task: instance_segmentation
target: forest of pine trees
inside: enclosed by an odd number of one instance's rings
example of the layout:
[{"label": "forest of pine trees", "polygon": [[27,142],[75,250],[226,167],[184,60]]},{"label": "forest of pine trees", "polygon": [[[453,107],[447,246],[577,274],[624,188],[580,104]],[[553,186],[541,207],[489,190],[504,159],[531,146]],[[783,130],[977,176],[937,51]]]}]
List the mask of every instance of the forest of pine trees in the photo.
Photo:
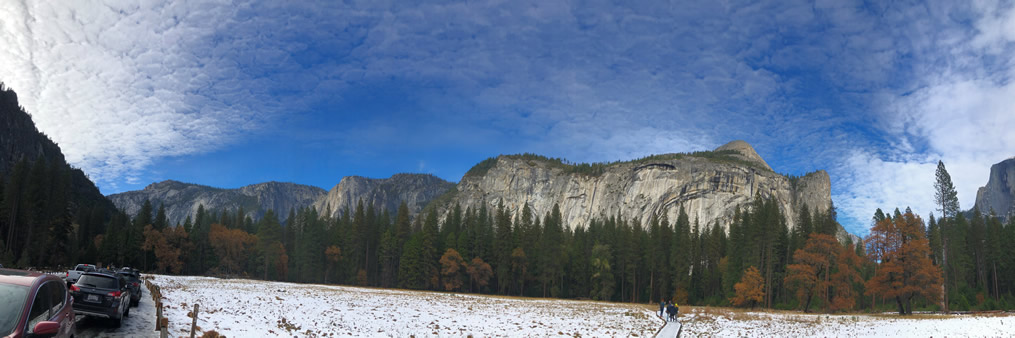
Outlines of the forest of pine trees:
[{"label": "forest of pine trees", "polygon": [[69,201],[67,170],[42,161],[19,163],[0,187],[0,262],[6,266],[61,268],[77,263],[130,266],[157,273],[228,276],[310,283],[331,283],[396,288],[648,303],[671,298],[680,304],[724,306],[730,305],[810,311],[898,311],[903,314],[925,309],[980,310],[1015,309],[1015,223],[1004,225],[994,214],[960,213],[946,172],[939,174],[939,203],[944,216],[924,220],[910,211],[874,212],[871,234],[861,244],[836,240],[835,208],[819,214],[804,206],[799,211],[798,227],[791,230],[775,201],[757,198],[747,207],[737,211],[728,229],[690,219],[682,207],[673,221],[665,215],[646,220],[607,214],[575,227],[565,224],[558,206],[541,216],[526,204],[514,213],[506,206],[452,206],[442,218],[431,208],[413,218],[404,204],[392,212],[361,203],[343,208],[334,219],[330,210],[290,209],[284,225],[271,209],[260,219],[250,219],[244,210],[207,210],[203,207],[181,224],[169,225],[164,208],[147,202],[132,219],[126,213]]}]

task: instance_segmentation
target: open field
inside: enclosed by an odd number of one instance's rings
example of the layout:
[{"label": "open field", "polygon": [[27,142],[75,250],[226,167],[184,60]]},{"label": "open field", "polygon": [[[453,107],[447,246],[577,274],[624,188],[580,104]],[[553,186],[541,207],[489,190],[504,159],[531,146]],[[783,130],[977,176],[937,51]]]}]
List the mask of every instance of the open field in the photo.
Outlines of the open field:
[{"label": "open field", "polygon": [[651,337],[662,323],[647,305],[564,300],[502,297],[478,295],[287,283],[201,277],[151,276],[152,281],[162,287],[166,314],[169,319],[171,336],[189,333],[190,321],[187,314],[196,302],[200,304],[199,326],[203,331],[214,330],[227,336],[388,336],[397,337],[420,336],[524,336]]},{"label": "open field", "polygon": [[[189,334],[190,318],[186,316],[197,302],[201,307],[198,326],[204,331],[214,330],[227,336],[378,336],[383,337],[478,336],[513,336],[652,337],[663,322],[656,317],[653,305],[510,297],[258,281],[252,280],[151,275],[152,281],[162,287],[171,336]],[[712,336],[735,337],[789,337],[802,336],[825,337],[1008,337],[1015,335],[1015,316],[1008,314],[978,315],[939,315],[927,314],[905,317],[889,314],[806,314],[790,311],[755,311],[739,309],[685,306],[681,308],[682,337]]]},{"label": "open field", "polygon": [[1015,337],[1015,316],[1007,314],[969,315],[943,315],[929,314],[901,317],[895,314],[878,314],[874,315],[856,314],[806,314],[788,311],[751,311],[723,308],[693,307],[681,313],[680,320],[684,325],[681,337],[708,336],[722,336],[745,337],[763,336],[770,337],[797,337],[801,336],[824,337]]}]

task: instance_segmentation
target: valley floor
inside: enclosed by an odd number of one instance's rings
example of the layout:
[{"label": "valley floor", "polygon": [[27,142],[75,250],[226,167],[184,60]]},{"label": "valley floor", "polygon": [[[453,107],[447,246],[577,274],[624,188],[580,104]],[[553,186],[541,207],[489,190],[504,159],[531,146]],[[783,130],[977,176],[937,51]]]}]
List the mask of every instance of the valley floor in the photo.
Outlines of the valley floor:
[{"label": "valley floor", "polygon": [[896,314],[880,314],[876,315],[860,314],[808,314],[786,311],[758,312],[724,308],[703,308],[695,307],[680,315],[680,321],[683,325],[681,337],[716,336],[751,337],[755,336],[778,337],[976,337],[1015,337],[1015,315],[1007,314],[961,315],[945,315],[929,314],[901,317]]},{"label": "valley floor", "polygon": [[[166,315],[169,319],[171,336],[188,335],[191,321],[187,315],[196,303],[200,304],[199,333],[213,330],[227,336],[372,336],[385,337],[474,336],[478,337],[501,336],[521,337],[544,336],[625,337],[652,337],[663,323],[651,305],[511,297],[289,283],[203,277],[149,275],[153,282],[162,287]],[[1015,316],[1008,314],[986,315],[917,315],[903,318],[893,314],[874,315],[858,314],[806,314],[789,311],[753,311],[727,308],[681,307],[681,337],[716,336],[741,337],[789,337],[804,336],[829,337],[1015,337]]]},{"label": "valley floor", "polygon": [[398,337],[421,336],[520,336],[651,337],[662,324],[647,305],[548,299],[518,298],[463,294],[271,282],[249,280],[149,275],[153,282],[162,288],[166,315],[169,319],[171,337],[189,334],[191,319],[186,316],[196,302],[200,304],[199,325],[203,332],[213,330],[227,336],[384,336]]}]

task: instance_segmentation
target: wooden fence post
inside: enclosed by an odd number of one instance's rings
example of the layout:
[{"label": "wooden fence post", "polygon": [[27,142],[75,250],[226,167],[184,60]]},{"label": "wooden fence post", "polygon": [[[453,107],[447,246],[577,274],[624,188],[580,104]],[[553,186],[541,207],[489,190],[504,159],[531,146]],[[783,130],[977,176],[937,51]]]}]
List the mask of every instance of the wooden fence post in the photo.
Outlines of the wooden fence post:
[{"label": "wooden fence post", "polygon": [[194,338],[198,319],[199,304],[194,304],[193,317],[191,329],[190,338]]}]

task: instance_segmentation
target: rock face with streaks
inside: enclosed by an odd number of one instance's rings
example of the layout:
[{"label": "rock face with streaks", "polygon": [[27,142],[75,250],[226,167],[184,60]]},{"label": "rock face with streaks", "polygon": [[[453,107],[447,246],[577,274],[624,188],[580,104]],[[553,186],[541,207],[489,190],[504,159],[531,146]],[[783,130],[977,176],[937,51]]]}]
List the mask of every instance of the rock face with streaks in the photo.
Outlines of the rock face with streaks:
[{"label": "rock face with streaks", "polygon": [[[527,202],[536,215],[543,215],[558,204],[566,224],[571,228],[588,224],[593,217],[618,214],[647,221],[653,216],[667,214],[670,220],[676,220],[681,206],[685,208],[692,222],[697,219],[704,228],[717,222],[727,229],[737,208],[747,209],[755,195],[776,199],[781,210],[787,217],[788,226],[793,229],[798,222],[798,214],[804,204],[816,212],[825,213],[831,204],[829,175],[823,170],[794,178],[775,173],[747,142],[734,141],[711,152],[663,155],[627,162],[610,164],[594,170],[584,170],[556,161],[528,156],[502,156],[483,162],[464,176],[447,205],[477,206],[483,204],[494,207],[501,202],[516,214]],[[840,228],[840,239],[850,236]]]},{"label": "rock face with streaks", "polygon": [[300,208],[308,206],[326,194],[322,188],[291,183],[271,182],[250,185],[235,189],[224,189],[169,180],[148,185],[145,189],[110,195],[108,197],[119,208],[123,210],[129,215],[136,215],[146,200],[150,201],[154,209],[158,209],[159,205],[164,205],[170,224],[182,224],[188,215],[193,217],[202,204],[207,211],[229,210],[234,212],[242,207],[246,215],[258,220],[267,210],[272,210],[284,222],[290,208]]},{"label": "rock face with streaks", "polygon": [[337,217],[343,208],[347,207],[353,211],[357,204],[361,199],[366,206],[371,203],[379,210],[386,208],[393,218],[401,202],[405,201],[411,215],[416,215],[432,200],[453,188],[455,184],[432,175],[424,174],[395,174],[389,178],[383,179],[375,179],[356,176],[346,176],[322,198],[318,199],[313,205],[322,213],[330,208],[331,215]]},{"label": "rock face with streaks", "polygon": [[412,215],[416,215],[426,204],[454,187],[454,183],[445,181],[433,175],[419,174],[396,174],[389,178],[376,179],[353,176],[344,177],[330,192],[317,187],[291,183],[271,182],[250,185],[235,189],[224,189],[169,180],[151,184],[142,190],[126,192],[107,196],[116,206],[132,216],[140,210],[146,200],[150,201],[156,210],[160,204],[165,206],[170,224],[182,224],[187,216],[194,217],[200,205],[209,211],[228,210],[234,212],[243,207],[246,215],[257,220],[268,210],[273,210],[280,220],[284,222],[290,209],[297,209],[314,206],[322,214],[330,210],[332,216],[337,217],[344,207],[348,206],[352,211],[360,199],[366,204],[372,203],[379,211],[386,207],[393,217],[401,202],[406,202]]},{"label": "rock face with streaks", "polygon": [[976,196],[975,207],[981,212],[986,214],[992,210],[999,216],[1006,220],[1015,215],[1015,158],[1010,158],[991,166],[990,175],[986,185],[978,189]]}]

